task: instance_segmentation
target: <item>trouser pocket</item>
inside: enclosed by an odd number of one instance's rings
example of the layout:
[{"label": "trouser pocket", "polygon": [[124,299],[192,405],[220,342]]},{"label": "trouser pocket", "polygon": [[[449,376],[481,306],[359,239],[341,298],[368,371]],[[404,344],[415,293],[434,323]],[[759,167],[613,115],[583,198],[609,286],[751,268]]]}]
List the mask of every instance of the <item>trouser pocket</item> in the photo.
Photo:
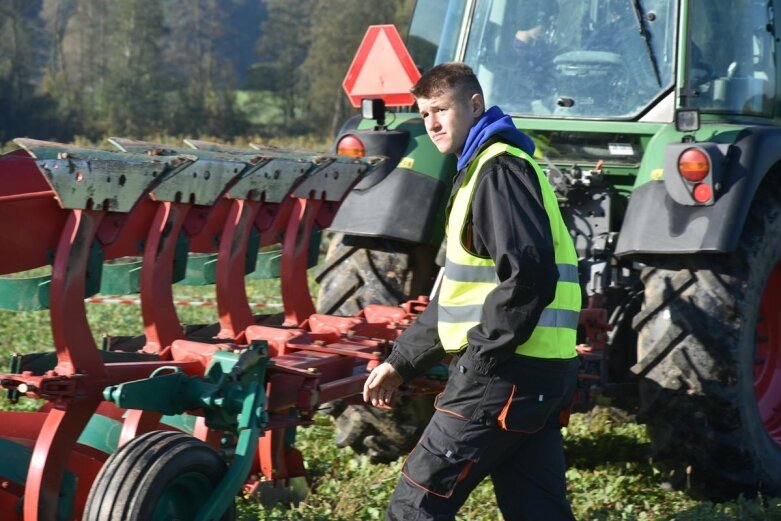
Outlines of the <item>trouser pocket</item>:
[{"label": "trouser pocket", "polygon": [[552,414],[558,411],[561,407],[562,401],[561,397],[547,397],[542,394],[518,396],[518,388],[513,384],[509,396],[497,417],[497,423],[502,430],[527,433],[533,433],[542,429],[548,421]]},{"label": "trouser pocket", "polygon": [[480,374],[454,360],[454,365],[444,390],[436,397],[435,408],[440,411],[465,420],[480,420],[482,416],[482,405],[494,377]]},{"label": "trouser pocket", "polygon": [[430,493],[443,498],[450,498],[459,482],[463,481],[468,476],[474,462],[469,458],[463,455],[461,450],[441,436],[425,436],[413,450],[403,465],[402,472],[406,479],[414,485]]},{"label": "trouser pocket", "polygon": [[482,403],[482,408],[486,419],[506,431],[525,433],[537,432],[547,425],[560,425],[559,413],[567,407],[576,384],[578,361],[559,361],[516,357],[498,369],[496,377],[492,379]]}]

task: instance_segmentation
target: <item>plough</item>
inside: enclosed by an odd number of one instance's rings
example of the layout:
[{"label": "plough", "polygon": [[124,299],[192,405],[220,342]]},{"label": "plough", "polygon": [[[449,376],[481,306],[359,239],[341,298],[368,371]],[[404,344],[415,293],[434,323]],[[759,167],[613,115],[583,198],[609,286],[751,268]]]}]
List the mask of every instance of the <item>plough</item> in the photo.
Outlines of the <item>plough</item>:
[{"label": "plough", "polygon": [[[394,340],[427,304],[425,296],[399,307],[369,305],[354,317],[317,315],[308,288],[306,270],[312,263],[314,237],[329,224],[343,198],[360,179],[383,162],[383,158],[361,158],[295,153],[268,147],[242,149],[194,140],[178,147],[112,137],[116,152],[19,138],[19,150],[0,156],[0,235],[7,250],[0,257],[0,276],[51,266],[51,275],[0,279],[1,305],[15,309],[49,309],[54,352],[14,355],[9,373],[0,375],[0,383],[13,402],[23,396],[45,400],[38,412],[0,411],[0,511],[3,519],[46,520],[233,519],[235,495],[300,484],[306,477],[302,454],[293,446],[295,428],[309,424],[320,403],[358,396],[369,370],[385,357]],[[139,294],[144,331],[137,337],[109,337],[99,349],[86,318],[85,299],[99,293]],[[280,280],[283,315],[254,316],[245,291],[245,277],[259,267],[265,248],[281,243]],[[171,286],[178,281],[214,285],[219,322],[209,326],[183,326],[177,315]],[[419,392],[437,388],[437,380],[420,380]]]}]

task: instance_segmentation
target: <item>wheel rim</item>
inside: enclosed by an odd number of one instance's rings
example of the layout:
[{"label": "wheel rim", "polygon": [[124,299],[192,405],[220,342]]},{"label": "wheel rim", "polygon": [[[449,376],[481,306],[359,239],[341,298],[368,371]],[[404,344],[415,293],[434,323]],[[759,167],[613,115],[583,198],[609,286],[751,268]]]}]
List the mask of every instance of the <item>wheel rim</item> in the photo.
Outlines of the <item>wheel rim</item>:
[{"label": "wheel rim", "polygon": [[154,511],[153,521],[179,520],[184,521],[195,519],[198,512],[208,498],[214,487],[208,477],[198,472],[189,472],[180,475],[165,489]]},{"label": "wheel rim", "polygon": [[781,446],[781,261],[772,270],[760,304],[759,315],[756,331],[756,345],[754,365],[754,386],[756,399],[761,419],[768,434],[777,444]]}]

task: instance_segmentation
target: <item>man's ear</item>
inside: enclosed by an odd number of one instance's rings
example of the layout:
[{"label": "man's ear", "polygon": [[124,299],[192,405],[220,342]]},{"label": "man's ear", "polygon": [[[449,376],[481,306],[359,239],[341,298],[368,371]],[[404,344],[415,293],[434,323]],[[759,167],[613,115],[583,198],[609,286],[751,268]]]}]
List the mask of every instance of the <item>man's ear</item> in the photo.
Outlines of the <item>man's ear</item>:
[{"label": "man's ear", "polygon": [[485,111],[485,103],[482,95],[478,93],[474,93],[471,97],[470,101],[474,118],[476,119],[482,116]]}]

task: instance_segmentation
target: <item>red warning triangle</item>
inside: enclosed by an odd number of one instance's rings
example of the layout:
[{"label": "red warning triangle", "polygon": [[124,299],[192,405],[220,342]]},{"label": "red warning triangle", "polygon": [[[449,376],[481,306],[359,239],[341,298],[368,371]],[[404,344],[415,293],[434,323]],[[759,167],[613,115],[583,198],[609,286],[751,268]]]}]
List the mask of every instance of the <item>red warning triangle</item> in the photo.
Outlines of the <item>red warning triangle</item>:
[{"label": "red warning triangle", "polygon": [[359,107],[362,98],[382,98],[387,106],[408,106],[415,102],[409,90],[419,78],[420,74],[395,27],[391,25],[376,25],[369,27],[343,82],[343,87],[354,107]]}]

